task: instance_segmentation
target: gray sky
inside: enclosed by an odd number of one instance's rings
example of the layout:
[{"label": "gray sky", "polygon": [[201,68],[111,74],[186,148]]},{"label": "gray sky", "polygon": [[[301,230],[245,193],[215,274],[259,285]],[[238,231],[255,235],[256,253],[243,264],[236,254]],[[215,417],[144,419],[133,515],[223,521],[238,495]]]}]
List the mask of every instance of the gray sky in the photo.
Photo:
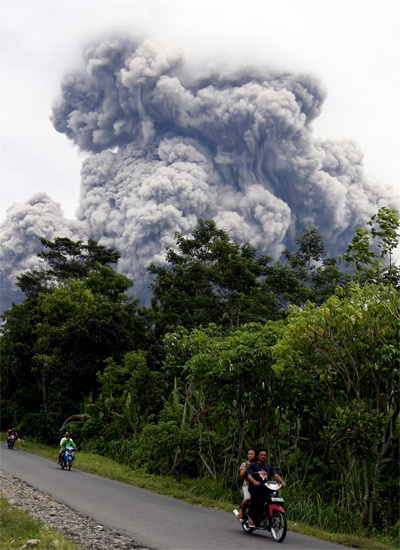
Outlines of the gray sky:
[{"label": "gray sky", "polygon": [[83,155],[60,134],[55,131],[49,119],[52,103],[58,97],[62,75],[82,65],[81,50],[83,44],[107,32],[118,30],[162,42],[167,49],[180,49],[189,65],[197,66],[207,61],[223,59],[227,62],[269,65],[284,70],[304,71],[319,77],[329,93],[322,114],[314,123],[314,134],[328,138],[352,138],[363,149],[366,175],[378,185],[391,185],[395,194],[400,195],[399,127],[400,123],[400,3],[396,0],[241,0],[204,0],[200,3],[196,0],[66,0],[61,3],[53,0],[19,1],[0,0],[1,12],[0,28],[2,85],[0,89],[1,159],[2,164],[0,221],[4,219],[6,210],[14,202],[23,202],[38,191],[44,191],[61,204],[66,217],[73,217],[78,204],[80,171]]}]

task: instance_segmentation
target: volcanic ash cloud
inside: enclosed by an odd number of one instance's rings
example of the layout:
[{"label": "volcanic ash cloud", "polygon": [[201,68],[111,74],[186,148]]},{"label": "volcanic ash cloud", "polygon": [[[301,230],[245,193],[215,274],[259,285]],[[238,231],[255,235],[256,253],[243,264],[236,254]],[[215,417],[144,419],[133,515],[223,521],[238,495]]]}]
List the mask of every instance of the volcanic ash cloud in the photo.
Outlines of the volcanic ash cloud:
[{"label": "volcanic ash cloud", "polygon": [[42,260],[38,258],[36,254],[41,248],[40,237],[52,240],[57,237],[66,237],[77,241],[88,232],[84,223],[76,220],[68,220],[63,217],[62,211],[59,203],[55,202],[45,193],[37,193],[23,204],[15,203],[8,209],[6,219],[0,226],[0,244],[1,286],[0,290],[1,302],[1,311],[11,306],[12,301],[19,302],[23,298],[22,294],[15,285],[15,277],[26,270],[39,270],[43,265]]},{"label": "volcanic ash cloud", "polygon": [[249,68],[209,66],[202,74],[191,74],[179,55],[167,53],[151,41],[140,43],[115,38],[89,48],[85,52],[85,71],[66,76],[62,84],[61,97],[53,109],[52,121],[57,131],[62,132],[83,150],[92,153],[83,163],[78,221],[81,238],[94,237],[104,245],[117,247],[123,253],[119,269],[135,280],[135,293],[144,296],[148,282],[145,269],[151,261],[163,262],[166,246],[174,244],[174,232],[190,233],[199,217],[212,217],[238,241],[248,241],[263,252],[278,257],[285,245],[291,245],[295,237],[312,224],[316,225],[324,236],[330,254],[341,252],[351,238],[355,227],[362,224],[383,205],[391,204],[387,191],[374,189],[364,177],[361,150],[351,141],[316,140],[312,133],[312,122],[319,114],[326,94],[320,83],[310,76]]}]

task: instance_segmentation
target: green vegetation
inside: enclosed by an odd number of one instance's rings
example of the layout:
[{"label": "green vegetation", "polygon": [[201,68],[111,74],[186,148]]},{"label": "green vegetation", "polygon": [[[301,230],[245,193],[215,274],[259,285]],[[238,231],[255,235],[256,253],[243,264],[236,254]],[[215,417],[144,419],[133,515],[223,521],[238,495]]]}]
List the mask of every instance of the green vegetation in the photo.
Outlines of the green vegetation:
[{"label": "green vegetation", "polygon": [[[213,508],[230,513],[238,504],[239,490],[224,489],[220,483],[209,477],[198,479],[191,479],[184,476],[179,483],[172,476],[161,476],[150,474],[140,470],[134,471],[128,466],[121,464],[110,458],[83,451],[79,451],[76,456],[74,467],[90,473],[137,486],[154,492],[175,498],[200,506]],[[375,536],[363,537],[355,532],[351,523],[352,517],[347,518],[349,528],[347,533],[331,532],[325,526],[331,523],[332,517],[336,517],[336,512],[333,504],[327,505],[323,503],[321,497],[317,494],[303,501],[296,500],[297,487],[290,487],[283,492],[286,509],[288,504],[292,510],[292,517],[301,519],[289,521],[289,528],[294,531],[332,542],[356,548],[368,550],[389,550],[398,548],[395,538],[395,528],[392,537],[384,537],[375,532]],[[23,449],[51,460],[56,460],[57,448],[34,441],[26,441],[17,443]],[[318,525],[308,525],[307,521],[314,522],[316,515],[319,519]]]},{"label": "green vegetation", "polygon": [[33,519],[28,513],[10,505],[7,499],[0,497],[0,515],[1,519],[0,532],[1,549],[19,549],[30,540],[35,539],[41,541],[34,547],[40,549],[52,549],[57,548],[63,550],[73,550],[77,548],[75,543],[67,540],[61,532],[52,529],[37,520]]},{"label": "green vegetation", "polygon": [[296,239],[296,250],[285,250],[283,264],[257,252],[249,243],[238,244],[212,220],[201,220],[188,238],[176,233],[176,248],[167,250],[167,266],[150,265],[152,297],[151,308],[140,307],[137,299],[126,294],[133,283],[110,266],[119,260],[119,252],[102,247],[94,241],[76,243],[68,239],[42,240],[43,270],[23,273],[17,280],[26,295],[25,301],[5,312],[1,329],[2,379],[2,426],[16,425],[18,432],[56,445],[64,429],[70,429],[82,452],[79,459],[83,461],[86,452],[112,458],[149,481],[153,476],[195,486],[198,479],[217,500],[231,503],[238,490],[238,467],[248,446],[262,445],[268,449],[268,459],[290,484],[286,494],[288,518],[341,534],[376,535],[395,540],[399,514],[398,470],[400,425],[398,380],[400,365],[400,271],[393,257],[400,240],[398,215],[392,210],[383,206],[364,228],[356,228],[354,238],[339,258],[327,257],[322,237],[313,226]]}]

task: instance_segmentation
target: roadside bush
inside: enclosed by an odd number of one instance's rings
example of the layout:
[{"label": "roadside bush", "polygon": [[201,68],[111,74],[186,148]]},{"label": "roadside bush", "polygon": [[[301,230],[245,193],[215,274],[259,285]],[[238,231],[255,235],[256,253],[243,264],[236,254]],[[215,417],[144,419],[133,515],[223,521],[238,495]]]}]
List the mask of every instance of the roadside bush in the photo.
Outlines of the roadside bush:
[{"label": "roadside bush", "polygon": [[37,413],[30,413],[25,415],[20,423],[15,427],[18,433],[21,438],[29,438],[36,439],[41,442],[44,443],[54,444],[55,442],[59,443],[59,424],[57,420],[45,416],[41,411]]},{"label": "roadside bush", "polygon": [[115,440],[110,442],[108,448],[111,457],[118,461],[119,463],[127,465],[134,470],[144,469],[147,473],[147,466],[144,464],[143,455],[140,443],[140,436],[135,437],[130,439],[124,439]]},{"label": "roadside bush", "polygon": [[153,425],[146,425],[141,434],[141,446],[144,462],[148,464],[149,473],[153,473],[161,475],[166,475],[171,474],[179,481],[182,474],[188,475],[193,477],[197,475],[199,468],[198,459],[199,433],[197,427],[180,427],[173,421],[168,421]]},{"label": "roadside bush", "polygon": [[83,442],[80,448],[82,450],[98,454],[102,456],[107,456],[111,458],[115,458],[111,455],[110,450],[110,442],[101,437],[95,437]]},{"label": "roadside bush", "polygon": [[224,502],[240,504],[240,497],[241,485],[237,488],[227,488],[220,480],[216,480],[210,477],[202,477],[197,479],[191,480],[191,487],[189,491],[193,496],[203,497],[212,500],[216,500]]},{"label": "roadside bush", "polygon": [[83,444],[87,441],[93,438],[99,437],[100,434],[104,426],[104,422],[98,419],[94,418],[89,418],[83,425],[80,430],[80,438]]}]

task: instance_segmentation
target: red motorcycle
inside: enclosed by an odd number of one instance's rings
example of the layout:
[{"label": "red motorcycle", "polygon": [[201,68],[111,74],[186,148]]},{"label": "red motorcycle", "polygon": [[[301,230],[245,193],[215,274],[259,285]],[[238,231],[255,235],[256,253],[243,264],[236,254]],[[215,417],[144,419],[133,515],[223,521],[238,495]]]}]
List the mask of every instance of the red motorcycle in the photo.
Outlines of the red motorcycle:
[{"label": "red motorcycle", "polygon": [[[256,529],[259,530],[270,531],[273,539],[277,542],[283,542],[286,536],[287,530],[287,524],[286,513],[283,507],[284,499],[278,496],[278,491],[282,488],[282,484],[275,480],[263,482],[266,488],[263,510],[254,527],[249,525],[249,513],[248,509],[244,512],[242,520],[238,518],[241,523],[242,529],[247,533],[253,533]],[[238,510],[234,509],[234,513],[237,518]]]}]

